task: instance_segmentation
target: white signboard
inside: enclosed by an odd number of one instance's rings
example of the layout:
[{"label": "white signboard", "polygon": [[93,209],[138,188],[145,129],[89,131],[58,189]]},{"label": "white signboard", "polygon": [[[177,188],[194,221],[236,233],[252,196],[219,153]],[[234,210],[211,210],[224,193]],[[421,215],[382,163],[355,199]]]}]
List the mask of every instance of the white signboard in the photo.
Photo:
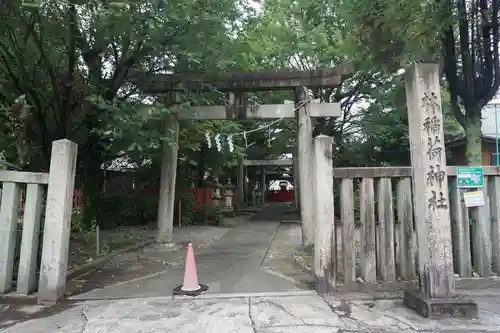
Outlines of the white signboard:
[{"label": "white signboard", "polygon": [[485,204],[484,196],[483,191],[472,191],[470,192],[464,192],[464,203],[466,207],[473,207],[484,206]]}]

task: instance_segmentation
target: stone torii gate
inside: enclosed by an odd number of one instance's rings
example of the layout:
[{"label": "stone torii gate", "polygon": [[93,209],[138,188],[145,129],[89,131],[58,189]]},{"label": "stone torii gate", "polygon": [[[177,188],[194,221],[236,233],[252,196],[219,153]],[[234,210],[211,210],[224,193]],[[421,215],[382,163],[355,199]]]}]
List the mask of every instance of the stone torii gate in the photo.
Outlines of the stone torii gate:
[{"label": "stone torii gate", "polygon": [[[285,159],[263,160],[244,160],[242,164],[246,167],[260,167],[260,172],[261,178],[260,183],[263,184],[267,184],[268,180],[266,177],[270,174],[266,171],[266,167],[271,166],[292,166],[292,170],[293,178],[289,180],[291,181],[294,187],[295,197],[294,201],[297,206],[298,192],[297,183],[295,178],[298,174],[298,170],[293,169],[294,163],[293,164],[294,158],[291,159]],[[261,198],[264,199],[266,189],[261,185]],[[242,178],[245,174],[239,174],[238,177]]]},{"label": "stone torii gate", "polygon": [[[178,134],[178,118],[197,119],[261,119],[296,118],[298,123],[297,138],[297,159],[299,172],[301,220],[304,246],[314,243],[314,270],[316,278],[316,290],[321,294],[331,290],[330,280],[336,281],[332,258],[332,249],[337,246],[332,242],[334,206],[332,148],[332,138],[321,135],[315,138],[313,146],[311,117],[334,117],[340,115],[340,106],[336,104],[310,104],[306,87],[317,88],[340,85],[342,76],[353,71],[349,66],[321,71],[286,72],[234,75],[223,80],[212,80],[174,75],[162,75],[147,79],[140,78],[135,80],[144,92],[157,93],[180,90],[177,85],[181,83],[186,90],[208,84],[229,93],[229,105],[196,107],[182,110],[177,114],[169,116],[168,125]],[[410,141],[413,202],[418,248],[418,271],[420,284],[418,290],[405,292],[403,301],[405,305],[426,317],[435,318],[447,314],[477,317],[478,307],[476,302],[456,296],[453,262],[450,209],[444,141],[443,116],[441,106],[439,65],[435,63],[414,64],[406,70],[405,78]],[[165,145],[162,171],[158,223],[159,228],[157,242],[166,244],[172,241],[175,179],[177,156],[177,145]],[[271,90],[292,88],[295,92],[295,105],[288,104],[253,106],[249,108],[243,102],[244,91]],[[352,193],[352,185],[344,191]],[[245,169],[242,162],[240,168]]]},{"label": "stone torii gate", "polygon": [[[258,120],[288,118],[296,118],[298,123],[297,138],[297,153],[300,188],[300,204],[303,244],[312,246],[314,237],[314,201],[311,201],[314,196],[313,189],[310,185],[313,181],[312,177],[312,118],[329,117],[339,117],[341,112],[340,103],[326,103],[316,104],[310,103],[309,89],[336,87],[342,83],[342,76],[352,73],[352,66],[346,65],[327,69],[308,71],[292,71],[238,74],[219,78],[211,78],[198,75],[168,74],[142,75],[136,72],[129,77],[129,81],[137,85],[143,92],[153,94],[164,94],[170,92],[176,92],[172,104],[181,103],[180,92],[184,90],[194,90],[209,86],[228,93],[228,105],[210,106],[198,106],[182,108],[178,113],[166,115],[166,131],[175,133],[174,140],[178,143],[179,119],[210,120],[234,120],[253,119]],[[172,243],[176,172],[177,167],[178,149],[176,144],[166,144],[163,149],[158,216],[158,226],[157,243],[168,245]],[[247,105],[244,96],[245,92],[278,90],[293,89],[295,94],[295,104]],[[242,177],[239,177],[237,195],[239,208],[243,202]],[[240,163],[240,172],[245,167]],[[149,107],[163,107],[157,105]]]}]

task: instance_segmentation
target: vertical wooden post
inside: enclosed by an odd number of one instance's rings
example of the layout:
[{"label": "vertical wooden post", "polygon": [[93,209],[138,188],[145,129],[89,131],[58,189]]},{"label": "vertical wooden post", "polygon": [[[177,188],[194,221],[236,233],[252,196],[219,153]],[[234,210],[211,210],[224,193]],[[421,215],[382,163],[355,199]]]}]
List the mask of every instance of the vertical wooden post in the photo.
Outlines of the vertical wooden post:
[{"label": "vertical wooden post", "polygon": [[490,177],[489,184],[489,192],[491,207],[491,230],[492,252],[492,265],[493,269],[497,275],[500,273],[500,176],[494,176]]},{"label": "vertical wooden post", "polygon": [[474,270],[482,277],[489,277],[491,274],[491,256],[492,252],[491,235],[490,205],[489,198],[486,194],[484,198],[485,202],[485,206],[474,207],[470,208],[470,214],[472,221],[471,235],[472,237]]},{"label": "vertical wooden post", "polygon": [[453,247],[455,271],[459,274],[460,277],[472,277],[471,247],[470,246],[470,234],[468,209],[464,206],[460,188],[457,187],[456,178],[452,178],[450,198],[451,210],[452,235],[453,239]]},{"label": "vertical wooden post", "polygon": [[332,148],[333,140],[331,137],[321,135],[314,138],[314,190],[316,209],[315,215],[317,219],[315,227],[314,263],[316,280],[316,291],[320,294],[324,294],[328,292],[330,285],[335,284],[335,268],[334,257],[332,257],[332,249],[336,248],[336,243],[334,219],[334,206],[333,173]]},{"label": "vertical wooden post", "polygon": [[405,292],[404,303],[409,307],[427,317],[436,317],[450,313],[459,313],[466,316],[477,316],[477,305],[472,302],[460,301],[454,298],[455,281],[453,267],[451,229],[445,147],[440,90],[439,69],[438,64],[425,63],[412,66],[406,72],[406,89],[413,184],[413,198],[418,246],[419,246],[418,257],[420,284],[420,292]]},{"label": "vertical wooden post", "polygon": [[39,282],[38,303],[55,303],[64,296],[66,282],[70,234],[73,205],[74,186],[77,154],[77,145],[69,140],[64,139],[53,142],[52,147],[47,195],[41,263]]},{"label": "vertical wooden post", "polygon": [[413,239],[414,230],[413,215],[412,193],[411,188],[411,178],[403,178],[398,180],[396,192],[397,202],[397,213],[400,226],[399,231],[399,256],[400,254],[399,263],[399,276],[404,280],[409,281],[415,279],[415,257]]},{"label": "vertical wooden post", "polygon": [[343,256],[344,284],[354,283],[356,279],[356,268],[354,244],[354,224],[355,220],[354,215],[354,202],[353,183],[353,179],[344,178],[341,182],[341,193],[340,198],[341,202],[340,209],[341,207],[342,239],[343,247],[342,252]]},{"label": "vertical wooden post", "polygon": [[295,90],[295,101],[297,109],[297,118],[298,126],[297,133],[298,159],[300,191],[300,206],[301,216],[302,238],[302,244],[306,246],[314,244],[314,200],[313,180],[313,157],[312,126],[310,114],[310,106],[308,94],[308,89],[305,87],[297,87]]},{"label": "vertical wooden post", "polygon": [[361,231],[361,274],[365,282],[376,282],[376,245],[375,222],[374,183],[373,178],[363,178],[361,183],[360,194],[360,209]]},{"label": "vertical wooden post", "polygon": [[[170,113],[165,118],[165,136],[173,136],[172,140],[163,143],[163,152],[161,166],[160,191],[159,195],[158,216],[158,230],[156,242],[161,244],[168,245],[172,243],[175,203],[176,177],[178,153],[179,127],[179,122],[177,113]],[[171,101],[175,105],[181,102],[181,93],[176,91]]]},{"label": "vertical wooden post", "polygon": [[396,277],[395,272],[394,238],[394,219],[391,178],[380,178],[377,186],[377,196],[378,210],[377,208],[380,237],[380,245],[379,243],[380,251],[379,263],[380,265],[380,277],[385,281],[394,281]]},{"label": "vertical wooden post", "polygon": [[14,263],[16,232],[18,218],[20,199],[20,184],[16,183],[4,182],[1,200],[0,209],[0,295],[10,291],[12,284],[12,279]]}]

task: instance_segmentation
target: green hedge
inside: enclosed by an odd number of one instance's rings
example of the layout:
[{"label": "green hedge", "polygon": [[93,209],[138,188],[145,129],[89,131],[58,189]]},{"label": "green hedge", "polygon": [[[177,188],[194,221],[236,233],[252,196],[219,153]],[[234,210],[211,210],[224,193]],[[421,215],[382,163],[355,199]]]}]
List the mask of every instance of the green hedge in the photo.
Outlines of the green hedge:
[{"label": "green hedge", "polygon": [[[129,194],[127,195],[114,195],[101,197],[101,203],[99,209],[99,224],[101,228],[112,228],[118,226],[124,226],[145,225],[150,223],[154,223],[157,219],[158,207],[158,197],[138,194]],[[194,194],[184,193],[176,201],[174,213],[174,225],[178,225],[179,207],[178,202],[181,200],[182,225],[219,225],[223,223],[224,218],[224,214],[221,208],[211,205],[203,205],[196,211],[192,211],[195,204]]]}]

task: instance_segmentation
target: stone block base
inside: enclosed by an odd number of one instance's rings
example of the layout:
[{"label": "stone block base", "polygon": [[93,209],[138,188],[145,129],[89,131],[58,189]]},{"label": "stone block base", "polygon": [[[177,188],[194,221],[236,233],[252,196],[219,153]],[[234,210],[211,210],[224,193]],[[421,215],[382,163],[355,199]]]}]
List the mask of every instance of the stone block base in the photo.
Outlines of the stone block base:
[{"label": "stone block base", "polygon": [[424,317],[431,319],[437,319],[446,317],[478,318],[478,304],[472,300],[459,297],[441,298],[429,298],[418,291],[405,291],[403,302],[405,306],[413,310]]},{"label": "stone block base", "polygon": [[320,295],[326,295],[331,291],[330,287],[332,284],[328,282],[325,278],[326,277],[321,277],[315,276],[315,288],[316,292]]}]

